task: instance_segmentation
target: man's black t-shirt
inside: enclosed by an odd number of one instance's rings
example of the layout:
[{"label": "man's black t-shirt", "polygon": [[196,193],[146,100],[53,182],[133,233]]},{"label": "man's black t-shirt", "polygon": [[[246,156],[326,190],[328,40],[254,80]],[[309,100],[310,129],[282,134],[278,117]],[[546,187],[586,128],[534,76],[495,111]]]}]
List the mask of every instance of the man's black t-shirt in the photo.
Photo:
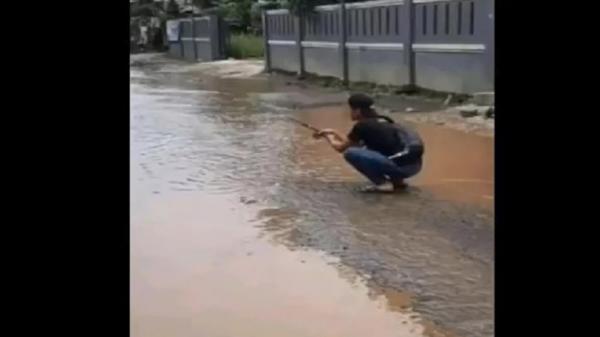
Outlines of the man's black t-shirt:
[{"label": "man's black t-shirt", "polygon": [[354,126],[348,135],[348,139],[356,143],[362,142],[368,149],[378,152],[386,156],[390,156],[403,150],[404,146],[398,138],[396,127],[394,124],[383,121],[380,121],[374,118],[369,118],[364,120],[358,121]]}]

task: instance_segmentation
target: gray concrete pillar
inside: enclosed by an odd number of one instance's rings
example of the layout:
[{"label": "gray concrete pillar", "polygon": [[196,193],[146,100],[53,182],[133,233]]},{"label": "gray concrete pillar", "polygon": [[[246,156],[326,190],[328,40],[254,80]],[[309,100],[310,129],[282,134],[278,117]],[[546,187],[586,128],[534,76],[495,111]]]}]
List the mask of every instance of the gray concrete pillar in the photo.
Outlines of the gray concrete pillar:
[{"label": "gray concrete pillar", "polygon": [[271,61],[269,44],[268,42],[270,37],[269,36],[269,31],[268,16],[265,9],[262,12],[262,25],[264,44],[264,56],[265,72],[271,72]]},{"label": "gray concrete pillar", "polygon": [[183,32],[183,24],[181,20],[176,20],[178,21],[179,29],[178,28],[179,35],[178,40],[179,50],[179,54],[180,58],[184,59],[184,47],[182,38]]},{"label": "gray concrete pillar", "polygon": [[196,38],[195,19],[192,12],[191,16],[190,14],[191,21],[191,25],[192,35],[191,33],[193,49],[194,61],[197,61],[198,59],[198,51],[197,44],[195,38]]},{"label": "gray concrete pillar", "polygon": [[347,38],[347,26],[346,9],[345,0],[341,0],[339,13],[340,17],[339,24],[340,24],[339,31],[340,32],[339,47],[341,70],[343,84],[347,85],[349,80],[348,71],[348,55],[346,46]]},{"label": "gray concrete pillar", "polygon": [[408,85],[412,87],[416,84],[416,73],[414,52],[413,51],[412,46],[414,42],[415,30],[415,7],[412,0],[404,0],[404,14],[401,20],[401,26],[403,33],[404,60],[408,73]]},{"label": "gray concrete pillar", "polygon": [[494,0],[486,0],[483,4],[482,9],[483,13],[479,16],[483,18],[483,20],[475,26],[477,30],[483,30],[482,35],[485,48],[486,78],[488,90],[493,90],[495,86],[494,84],[495,72],[495,13]]},{"label": "gray concrete pillar", "polygon": [[298,62],[299,66],[298,71],[298,77],[304,77],[305,73],[305,63],[302,44],[303,38],[304,40],[303,32],[305,17],[301,12],[293,19],[295,20],[296,38],[296,45],[298,53]]},{"label": "gray concrete pillar", "polygon": [[209,46],[210,50],[211,60],[219,59],[219,49],[220,51],[219,42],[219,21],[217,15],[209,15],[208,17],[209,37],[210,41]]}]

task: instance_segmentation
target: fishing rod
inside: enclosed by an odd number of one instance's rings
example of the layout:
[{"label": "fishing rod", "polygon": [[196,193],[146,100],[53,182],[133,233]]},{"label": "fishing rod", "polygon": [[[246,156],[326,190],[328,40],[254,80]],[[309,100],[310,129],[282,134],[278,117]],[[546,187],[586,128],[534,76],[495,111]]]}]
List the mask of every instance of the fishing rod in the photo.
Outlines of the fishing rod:
[{"label": "fishing rod", "polygon": [[286,118],[302,126],[315,132],[320,132],[321,130],[302,121],[296,119],[292,117],[288,117]]}]

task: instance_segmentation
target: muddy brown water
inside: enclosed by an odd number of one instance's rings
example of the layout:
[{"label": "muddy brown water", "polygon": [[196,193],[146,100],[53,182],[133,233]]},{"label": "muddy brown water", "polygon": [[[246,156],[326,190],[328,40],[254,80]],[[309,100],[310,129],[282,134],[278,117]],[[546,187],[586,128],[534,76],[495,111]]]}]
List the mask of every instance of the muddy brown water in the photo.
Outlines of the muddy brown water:
[{"label": "muddy brown water", "polygon": [[[345,164],[342,157],[322,142],[311,139],[310,132],[282,117],[290,115],[318,126],[346,130],[351,124],[343,105],[291,109],[273,99],[279,93],[294,90],[267,78],[218,80],[177,72],[177,63],[163,63],[131,68],[131,333],[132,337],[174,336],[493,336],[493,139],[427,125],[416,125],[426,142],[427,150],[423,172],[411,182],[410,190],[400,195],[364,195],[354,191],[366,181]],[[306,96],[317,97],[318,92],[305,92]]]}]

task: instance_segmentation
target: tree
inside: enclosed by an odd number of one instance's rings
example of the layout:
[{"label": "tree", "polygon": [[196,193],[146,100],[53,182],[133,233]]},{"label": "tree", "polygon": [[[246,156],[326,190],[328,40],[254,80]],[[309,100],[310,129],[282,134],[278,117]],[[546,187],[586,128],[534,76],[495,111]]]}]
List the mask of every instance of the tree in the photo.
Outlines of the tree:
[{"label": "tree", "polygon": [[216,1],[210,0],[193,0],[192,3],[194,5],[201,9],[206,9],[211,8],[215,6],[214,3]]},{"label": "tree", "polygon": [[304,13],[309,13],[313,11],[316,6],[333,3],[337,3],[339,1],[331,0],[284,0],[283,3],[286,8],[294,15],[298,15]]},{"label": "tree", "polygon": [[255,7],[259,10],[261,10],[276,9],[281,7],[283,1],[279,0],[257,0],[255,3],[254,7]]},{"label": "tree", "polygon": [[168,15],[171,16],[177,16],[180,12],[179,4],[174,0],[169,0],[169,2],[167,4],[167,8],[166,10]]},{"label": "tree", "polygon": [[252,25],[252,19],[251,10],[254,2],[257,1],[249,0],[216,0],[219,15],[227,20],[236,22],[245,30]]},{"label": "tree", "polygon": [[[315,7],[317,6],[329,4],[337,4],[341,2],[338,0],[281,0],[284,7],[290,10],[293,15],[297,15],[301,13],[309,13],[313,12]],[[369,1],[367,0],[347,0],[346,3],[354,2],[358,2]]]}]

